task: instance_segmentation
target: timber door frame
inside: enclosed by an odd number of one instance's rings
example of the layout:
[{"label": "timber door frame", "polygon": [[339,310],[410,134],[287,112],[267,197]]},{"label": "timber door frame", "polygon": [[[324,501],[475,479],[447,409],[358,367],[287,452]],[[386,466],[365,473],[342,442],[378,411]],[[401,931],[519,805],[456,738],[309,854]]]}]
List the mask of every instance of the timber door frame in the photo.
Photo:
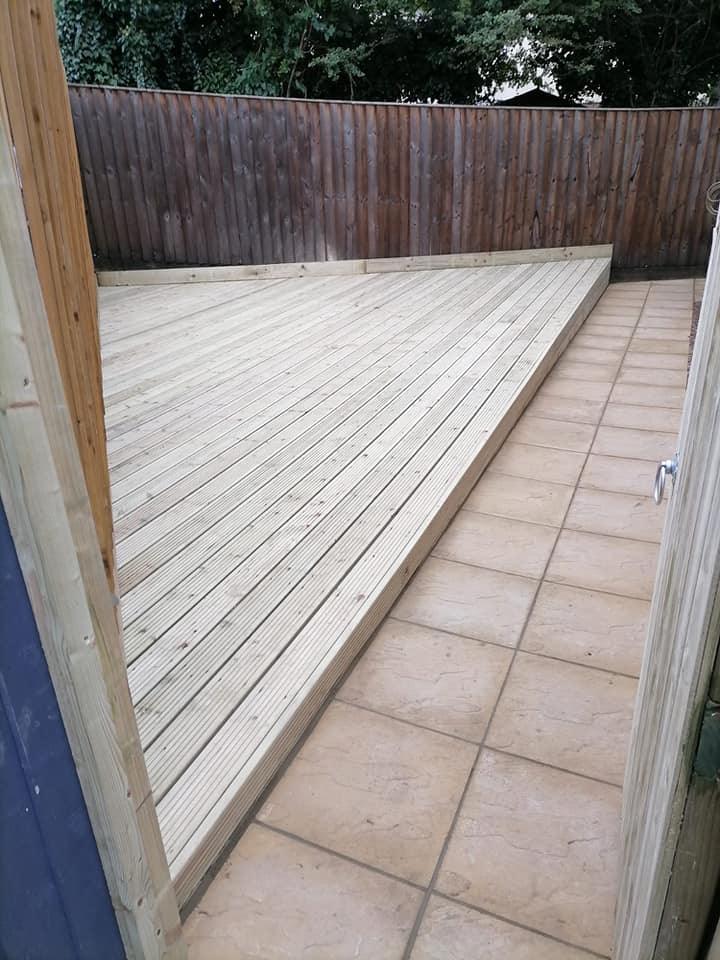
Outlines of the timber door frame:
[{"label": "timber door frame", "polygon": [[678,477],[665,524],[651,608],[648,632],[626,772],[623,808],[623,847],[614,954],[615,960],[647,960],[659,954],[658,942],[673,871],[705,706],[708,698],[720,633],[720,216],[716,224],[680,432]]},{"label": "timber door frame", "polygon": [[180,960],[185,956],[176,897],[169,875],[127,681],[119,620],[105,571],[83,471],[38,276],[12,149],[4,122],[0,119],[0,492],[75,763],[126,953],[129,960]]}]

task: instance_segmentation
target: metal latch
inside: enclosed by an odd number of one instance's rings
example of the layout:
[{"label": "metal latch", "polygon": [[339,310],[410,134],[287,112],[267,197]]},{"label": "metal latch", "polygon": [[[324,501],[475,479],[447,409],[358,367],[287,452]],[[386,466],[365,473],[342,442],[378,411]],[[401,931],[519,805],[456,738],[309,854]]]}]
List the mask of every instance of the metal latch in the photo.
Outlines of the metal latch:
[{"label": "metal latch", "polygon": [[663,500],[666,476],[671,476],[674,486],[679,466],[678,457],[677,452],[673,459],[664,460],[659,463],[656,473],[653,488],[653,496],[656,504],[660,504]]}]

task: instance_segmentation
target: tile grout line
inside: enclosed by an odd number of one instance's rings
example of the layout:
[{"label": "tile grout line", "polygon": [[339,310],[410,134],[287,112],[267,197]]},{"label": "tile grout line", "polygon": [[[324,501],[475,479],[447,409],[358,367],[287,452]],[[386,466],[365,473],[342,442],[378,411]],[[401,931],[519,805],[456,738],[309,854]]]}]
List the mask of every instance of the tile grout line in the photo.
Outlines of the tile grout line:
[{"label": "tile grout line", "polygon": [[[519,523],[525,523],[552,529],[556,529],[556,525],[542,522],[518,518],[496,513],[491,513],[470,508],[462,507],[458,512],[463,510],[472,514]],[[653,543],[659,546],[660,540],[650,540],[638,537],[600,532],[577,527],[565,527],[569,530],[578,533],[586,533],[615,539],[630,540],[643,543]],[[650,501],[653,497],[640,494],[624,494],[613,491],[598,490],[597,488],[588,488],[578,483],[577,489],[588,490],[592,493],[596,492],[629,497],[634,500],[640,499]],[[574,497],[576,488],[572,487]],[[473,567],[478,564],[468,564]]]},{"label": "tile grout line", "polygon": [[[251,824],[308,847],[333,858],[337,858],[362,870],[367,870],[393,882],[401,884],[423,894],[427,888],[418,883],[390,873],[382,869],[359,860],[279,827],[254,819]],[[607,955],[601,954],[530,926],[493,912],[458,898],[454,898],[434,890],[433,895],[448,903],[461,906],[476,913],[497,919],[506,924],[529,932],[586,953],[591,957],[601,960],[608,960]]]},{"label": "tile grout line", "polygon": [[[579,586],[574,584],[552,581],[546,581],[550,585],[593,593],[599,593],[616,598],[640,602],[649,603],[648,598],[637,597],[606,590],[596,587]],[[486,571],[494,573],[499,573],[509,577],[514,577],[528,581],[536,581],[537,577],[530,577],[524,574],[510,573],[506,571],[488,567],[484,567],[458,560],[429,554],[428,557],[444,562]],[[391,616],[395,619],[404,619],[390,613],[386,616]],[[594,534],[598,536],[606,536],[603,534]],[[574,530],[570,532],[585,532]],[[428,629],[438,629],[429,626]],[[420,626],[427,626],[423,624],[416,624]],[[618,539],[630,539],[628,538],[614,538]],[[445,632],[454,633],[446,630]]]},{"label": "tile grout line", "polygon": [[[639,680],[639,675],[596,665],[592,663],[586,663],[532,650],[523,649],[517,644],[511,646],[502,644],[497,641],[477,638],[450,630],[426,625],[389,613],[386,618],[400,623],[430,631],[434,631],[447,636],[464,640],[483,645],[489,645],[495,648],[511,651],[517,647],[523,653],[527,655],[579,667],[587,668],[602,673],[634,680]],[[604,593],[605,596],[616,596],[620,599],[628,599],[640,603],[649,603],[649,601],[643,601],[612,594]],[[548,585],[557,586],[566,586],[547,581]],[[582,588],[569,587],[569,589],[586,589]],[[587,590],[585,592],[599,592]],[[478,741],[467,741],[475,743]]]},{"label": "tile grout line", "polygon": [[[607,428],[626,430],[652,434],[671,432],[670,431],[651,427],[638,427],[599,422],[597,425]],[[664,410],[677,415],[682,413],[681,408],[673,407],[664,407],[660,405],[634,404],[623,401],[609,401],[605,402],[614,406],[633,406],[649,410]],[[539,415],[530,413],[529,415],[539,419],[549,420],[554,422],[569,423],[579,426],[597,426],[592,420],[568,420],[558,417],[554,417],[546,413]],[[556,399],[574,402],[579,398],[558,397]],[[595,401],[599,403],[604,401]]]},{"label": "tile grout line", "polygon": [[459,898],[454,898],[440,892],[436,891],[432,895],[450,904],[459,905],[473,912],[499,920],[508,925],[524,930],[565,946],[569,947],[586,955],[590,958],[597,958],[597,960],[610,960],[609,955],[599,953],[585,947],[580,947],[576,944],[517,921],[512,920],[505,916],[472,904]]},{"label": "tile grout line", "polygon": [[483,748],[486,752],[493,752],[516,759],[523,760],[544,768],[557,771],[563,773],[611,788],[615,790],[622,790],[622,785],[587,773],[582,773],[544,761],[529,757],[512,751],[507,749],[485,744]]},{"label": "tile grout line", "polygon": [[[534,447],[584,455],[586,451],[565,447],[555,446],[549,443],[541,444],[528,439],[514,439],[510,440],[511,434],[508,434],[508,441]],[[560,424],[566,427],[599,427],[601,424],[593,424],[528,415],[528,419],[540,420],[555,424]],[[602,456],[615,459],[628,459],[647,460],[647,457],[631,457],[624,455],[605,453],[596,453],[595,456]],[[620,427],[612,425],[604,424],[605,429],[642,432],[630,427]],[[653,433],[669,433],[669,431],[660,431],[654,430],[644,432]],[[650,409],[654,409],[650,406],[646,405]]]},{"label": "tile grout line", "polygon": [[[523,574],[511,573],[505,570],[475,564],[432,553],[427,556],[435,560],[451,563],[476,569],[518,578],[533,582],[538,582],[538,577],[534,577]],[[650,598],[633,595],[615,593],[610,591],[563,581],[546,580],[549,584],[594,592],[599,592],[607,595],[635,601],[648,602]],[[608,539],[619,540],[635,543],[645,543],[649,545],[658,547],[660,544],[647,541],[636,541],[629,538],[613,537],[603,534],[596,534],[564,527],[558,528],[547,527],[552,530],[565,529],[571,533],[594,537],[604,537]]]},{"label": "tile grout line", "polygon": [[[527,520],[521,520],[514,518],[461,507],[456,514],[455,517],[465,509],[465,512],[494,519],[506,520],[516,523],[523,523],[538,527],[542,527],[548,529],[558,529],[553,525]],[[660,540],[650,540],[629,536],[621,536],[617,534],[604,533],[572,527],[566,527],[567,531],[614,539],[659,545]],[[449,559],[453,562],[465,563],[470,566],[480,566],[477,564],[470,563],[467,561],[452,561],[452,558],[447,558],[433,551],[432,555],[440,559]],[[573,488],[573,498],[579,486],[578,486]],[[636,499],[638,498],[634,495],[628,495]],[[528,576],[523,574],[515,574],[519,576]],[[652,497],[645,497],[643,498],[648,500]],[[612,493],[612,491],[599,491],[604,492]],[[507,572],[505,571],[497,570],[496,572]],[[563,523],[566,521],[563,516]],[[583,490],[588,489],[583,486]],[[495,569],[493,568],[483,568],[486,569]],[[529,577],[531,580],[536,578]]]},{"label": "tile grout line", "polygon": [[[500,469],[489,467],[483,475],[502,477],[508,479],[541,482],[551,486],[573,489],[576,482],[571,483],[562,481],[543,479],[539,481],[535,477],[519,474],[508,473]],[[623,490],[611,489],[602,487],[588,486],[580,484],[584,489],[595,491],[634,497],[638,496],[650,499],[650,495],[638,494]],[[644,458],[619,457],[613,459],[629,460],[635,463],[644,464],[655,467],[655,462]],[[591,454],[596,457],[605,457],[605,454]],[[556,449],[537,447],[533,449]],[[557,451],[561,452],[572,452],[570,451]]]},{"label": "tile grout line", "polygon": [[[454,741],[476,747],[480,745],[481,741],[473,740],[430,727],[392,715],[377,709],[346,700],[337,695],[330,701],[386,719],[403,724],[417,730],[448,738]],[[610,787],[619,789],[620,785],[612,781],[536,759],[519,754],[505,748],[484,744],[482,749],[518,759],[527,760],[541,766],[578,777]],[[289,835],[302,839],[301,835],[292,833],[292,831],[285,831]],[[403,878],[389,873],[397,879]],[[519,654],[527,652],[518,649]],[[506,648],[507,652],[511,652],[512,648]],[[636,680],[633,676],[626,679]]]},{"label": "tile grout line", "polygon": [[[583,466],[564,514],[562,523],[557,531],[552,548],[549,553],[541,576],[537,583],[534,594],[527,613],[503,681],[490,714],[484,734],[477,751],[457,805],[425,894],[420,905],[401,960],[410,960],[421,924],[438,878],[467,795],[494,718],[506,687],[539,595],[567,517],[577,492],[580,477],[590,455],[600,426],[598,422],[593,433],[593,437],[583,462]],[[627,346],[618,364],[613,382],[614,386],[635,332],[643,314],[652,286],[652,281],[648,286]]]},{"label": "tile grout line", "polygon": [[381,876],[396,883],[401,883],[421,893],[426,889],[422,884],[391,873],[376,866],[360,860],[302,836],[272,824],[253,818],[251,824],[267,830],[326,854],[331,857],[335,857],[354,866]]}]

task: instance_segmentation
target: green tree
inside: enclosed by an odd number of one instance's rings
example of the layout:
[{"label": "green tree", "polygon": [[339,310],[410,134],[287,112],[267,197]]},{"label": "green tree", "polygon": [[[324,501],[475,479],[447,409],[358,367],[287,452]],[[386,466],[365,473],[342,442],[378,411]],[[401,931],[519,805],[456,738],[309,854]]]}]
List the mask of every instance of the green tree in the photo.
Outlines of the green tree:
[{"label": "green tree", "polygon": [[236,93],[392,100],[402,99],[468,103],[492,96],[501,83],[551,77],[564,97],[571,99],[597,94],[608,106],[685,105],[706,94],[720,81],[720,0],[427,0],[421,5],[409,0],[201,0],[56,0],[59,37],[70,81]]},{"label": "green tree", "polygon": [[498,85],[519,75],[518,65],[506,55],[506,32],[501,0],[432,0],[421,7],[407,0],[306,0],[302,4],[279,0],[55,0],[59,37],[69,81],[149,87],[194,89],[219,92],[380,99],[433,99],[468,103],[493,93]]},{"label": "green tree", "polygon": [[565,0],[525,0],[517,9],[516,33],[530,39],[524,58],[525,69],[552,76],[561,94],[571,99],[598,93],[607,106],[674,106],[690,104],[700,97],[710,96],[720,80],[720,2],[716,0],[588,0],[582,3]]}]

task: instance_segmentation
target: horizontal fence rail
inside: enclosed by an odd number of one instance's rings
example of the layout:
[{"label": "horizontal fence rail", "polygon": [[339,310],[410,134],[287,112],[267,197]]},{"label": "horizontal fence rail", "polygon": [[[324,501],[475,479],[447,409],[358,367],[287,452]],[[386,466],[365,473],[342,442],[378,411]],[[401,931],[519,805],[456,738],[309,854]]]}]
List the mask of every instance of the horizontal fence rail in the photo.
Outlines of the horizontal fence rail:
[{"label": "horizontal fence rail", "polygon": [[94,255],[98,266],[117,268],[277,263],[494,251],[613,242],[615,267],[685,267],[705,264],[713,221],[705,208],[705,190],[720,177],[720,109],[631,110],[490,108],[306,101],[73,86],[69,88]]}]

